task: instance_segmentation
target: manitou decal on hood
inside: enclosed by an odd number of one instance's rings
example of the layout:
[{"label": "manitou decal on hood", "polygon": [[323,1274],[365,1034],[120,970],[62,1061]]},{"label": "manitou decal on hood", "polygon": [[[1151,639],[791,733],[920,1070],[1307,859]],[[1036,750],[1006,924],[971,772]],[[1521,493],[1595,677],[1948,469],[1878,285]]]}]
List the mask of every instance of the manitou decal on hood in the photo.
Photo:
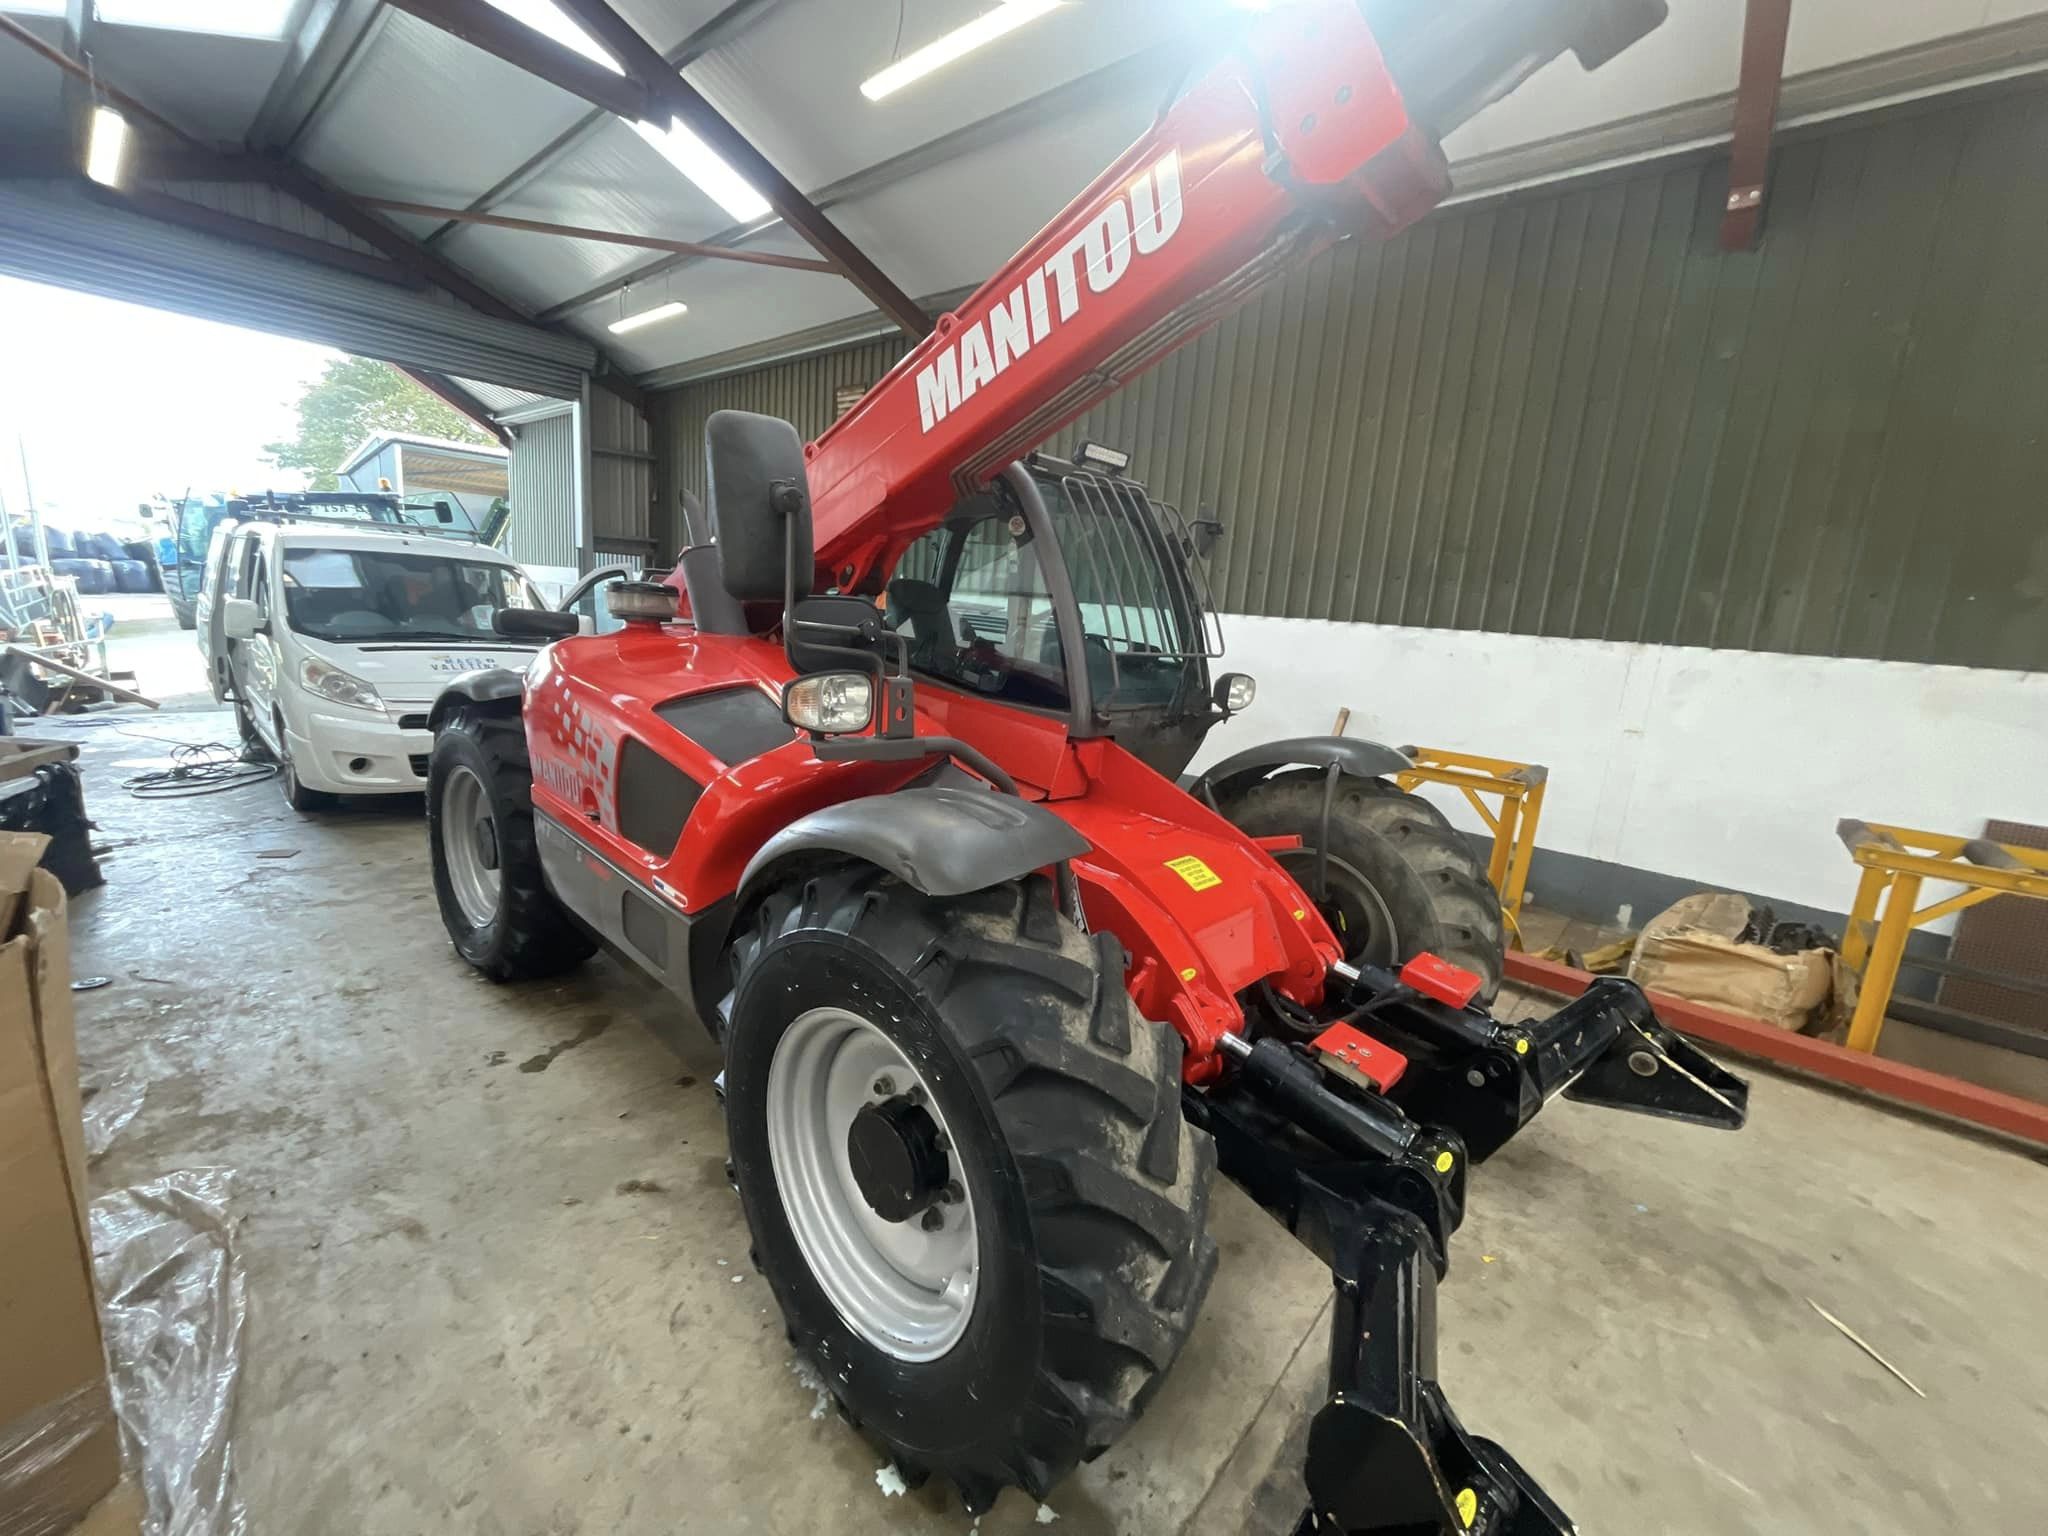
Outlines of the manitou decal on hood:
[{"label": "manitou decal on hood", "polygon": [[1031,273],[981,320],[976,320],[915,377],[922,432],[928,432],[953,411],[1078,312],[1083,300],[1083,277],[1087,293],[1107,293],[1130,269],[1135,257],[1151,256],[1171,239],[1182,223],[1182,199],[1178,153],[1172,149],[1112,199],[1039,270]]}]

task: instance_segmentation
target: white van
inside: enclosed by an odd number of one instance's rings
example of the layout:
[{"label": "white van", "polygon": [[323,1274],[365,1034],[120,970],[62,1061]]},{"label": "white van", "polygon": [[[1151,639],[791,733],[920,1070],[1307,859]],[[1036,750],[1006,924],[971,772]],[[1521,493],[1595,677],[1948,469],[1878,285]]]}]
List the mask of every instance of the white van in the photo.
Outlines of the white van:
[{"label": "white van", "polygon": [[[286,799],[298,811],[328,808],[336,795],[420,792],[432,742],[426,723],[432,702],[453,678],[474,670],[524,669],[537,644],[501,638],[492,631],[495,609],[548,607],[520,566],[494,549],[451,538],[281,520],[224,525],[214,540],[197,606],[198,637],[215,697],[232,700],[245,747],[277,760]],[[565,605],[589,603],[580,586]]]}]

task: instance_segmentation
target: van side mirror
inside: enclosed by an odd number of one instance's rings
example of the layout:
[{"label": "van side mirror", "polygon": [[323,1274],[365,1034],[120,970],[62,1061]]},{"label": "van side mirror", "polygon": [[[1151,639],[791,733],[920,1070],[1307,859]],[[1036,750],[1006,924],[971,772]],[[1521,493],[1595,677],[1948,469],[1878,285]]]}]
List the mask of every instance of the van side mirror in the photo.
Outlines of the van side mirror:
[{"label": "van side mirror", "polygon": [[262,613],[255,602],[246,598],[226,597],[222,605],[222,630],[228,639],[242,641],[249,640],[266,628]]}]

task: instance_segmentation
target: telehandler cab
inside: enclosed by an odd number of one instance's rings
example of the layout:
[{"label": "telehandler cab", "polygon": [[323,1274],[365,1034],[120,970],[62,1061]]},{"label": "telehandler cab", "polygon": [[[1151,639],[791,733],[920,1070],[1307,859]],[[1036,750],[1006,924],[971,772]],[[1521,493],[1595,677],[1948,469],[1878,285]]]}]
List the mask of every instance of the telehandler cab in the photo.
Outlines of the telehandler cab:
[{"label": "telehandler cab", "polygon": [[1466,1433],[1435,1381],[1434,1303],[1469,1173],[1557,1094],[1718,1127],[1743,1123],[1747,1087],[1658,1021],[1636,987],[1609,979],[1545,1021],[1507,1025],[1485,1009],[1501,979],[1501,912],[1476,857],[1434,808],[1388,783],[1401,754],[1348,737],[1273,741],[1177,783],[1209,728],[1253,702],[1249,678],[1210,674],[1221,641],[1193,531],[1100,446],[1056,460],[1034,446],[1286,266],[1343,237],[1385,235],[1444,196],[1443,134],[1567,47],[1591,68],[1663,19],[1657,0],[1307,0],[1249,19],[1241,46],[815,444],[778,419],[720,411],[707,424],[708,522],[668,583],[614,583],[615,634],[573,636],[552,613],[503,612],[503,633],[554,639],[526,672],[468,675],[436,703],[428,809],[436,893],[458,952],[500,981],[558,974],[605,943],[664,982],[721,1044],[732,1179],[794,1347],[908,1475],[945,1475],[977,1513],[1009,1484],[1040,1496],[1137,1418],[1193,1328],[1217,1259],[1204,1225],[1210,1173],[1218,1167],[1330,1265],[1336,1287],[1329,1392],[1309,1439],[1303,1531],[1561,1535],[1571,1523],[1503,1448]]}]

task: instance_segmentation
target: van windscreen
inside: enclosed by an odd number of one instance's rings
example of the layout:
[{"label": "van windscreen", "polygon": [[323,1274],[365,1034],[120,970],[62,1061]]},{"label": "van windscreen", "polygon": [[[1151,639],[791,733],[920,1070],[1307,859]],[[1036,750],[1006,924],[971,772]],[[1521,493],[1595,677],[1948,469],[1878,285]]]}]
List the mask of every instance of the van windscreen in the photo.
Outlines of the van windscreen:
[{"label": "van windscreen", "polygon": [[423,642],[474,640],[492,636],[492,614],[498,608],[537,608],[544,605],[535,589],[516,570],[498,564],[408,552],[338,548],[301,547],[284,550],[281,573],[287,621],[293,631],[335,643],[418,640]]}]

